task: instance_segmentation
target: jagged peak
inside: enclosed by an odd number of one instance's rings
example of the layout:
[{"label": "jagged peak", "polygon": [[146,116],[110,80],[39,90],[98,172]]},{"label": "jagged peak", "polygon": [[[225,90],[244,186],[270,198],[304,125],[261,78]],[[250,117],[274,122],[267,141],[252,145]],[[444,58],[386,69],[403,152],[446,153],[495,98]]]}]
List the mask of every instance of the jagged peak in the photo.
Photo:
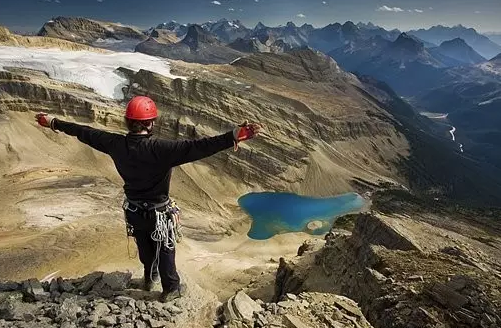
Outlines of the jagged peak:
[{"label": "jagged peak", "polygon": [[254,30],[258,30],[263,29],[268,27],[261,22],[258,22],[255,27]]},{"label": "jagged peak", "polygon": [[287,22],[286,27],[293,28],[297,27],[292,21],[288,21],[290,22]]},{"label": "jagged peak", "polygon": [[187,33],[185,37],[181,42],[186,44],[192,48],[197,48],[200,43],[217,43],[218,41],[216,37],[212,34],[199,25],[193,24],[188,27]]},{"label": "jagged peak", "polygon": [[471,48],[466,42],[465,40],[459,37],[453,39],[445,41],[440,44],[440,47],[449,46],[453,46],[457,47],[458,46],[463,47],[467,47]]}]

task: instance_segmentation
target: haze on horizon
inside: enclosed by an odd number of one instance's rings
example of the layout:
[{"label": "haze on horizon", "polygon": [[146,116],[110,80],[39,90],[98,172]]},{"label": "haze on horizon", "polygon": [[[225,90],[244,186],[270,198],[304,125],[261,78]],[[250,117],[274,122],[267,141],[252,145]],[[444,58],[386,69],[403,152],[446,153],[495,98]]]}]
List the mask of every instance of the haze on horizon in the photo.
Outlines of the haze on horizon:
[{"label": "haze on horizon", "polygon": [[238,19],[248,27],[252,27],[260,21],[269,26],[276,26],[291,21],[299,25],[306,23],[319,27],[335,22],[342,23],[349,20],[356,22],[370,22],[389,29],[397,28],[403,31],[419,28],[426,28],[436,25],[454,26],[459,24],[476,29],[481,32],[501,31],[501,2],[497,0],[443,0],[439,2],[432,0],[351,0],[347,1],[319,0],[162,0],[134,1],[130,0],[19,0],[3,3],[0,13],[0,24],[16,31],[37,31],[47,20],[57,16],[78,16],[133,25],[144,29],[166,21],[175,20],[181,23],[199,23],[223,18]]}]

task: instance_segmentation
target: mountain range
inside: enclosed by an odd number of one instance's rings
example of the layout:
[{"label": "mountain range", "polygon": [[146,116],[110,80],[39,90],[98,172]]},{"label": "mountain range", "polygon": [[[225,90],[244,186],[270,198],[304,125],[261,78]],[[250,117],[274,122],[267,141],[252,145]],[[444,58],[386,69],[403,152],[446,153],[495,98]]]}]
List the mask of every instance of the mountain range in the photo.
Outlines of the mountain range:
[{"label": "mountain range", "polygon": [[[121,25],[77,18],[66,18],[58,17],[44,25],[39,34],[73,40],[88,44],[109,47],[108,43],[113,43],[115,47],[126,46],[126,50],[174,59],[205,64],[227,64],[253,53],[287,53],[297,49],[309,48],[323,52],[334,58],[341,68],[361,76],[370,76],[387,84],[401,96],[406,97],[420,111],[449,113],[449,121],[459,129],[458,136],[467,151],[482,155],[488,162],[501,167],[501,160],[493,157],[494,149],[501,150],[492,137],[492,130],[481,128],[482,122],[493,124],[501,123],[501,114],[487,109],[497,107],[501,76],[497,72],[498,56],[501,52],[501,46],[474,30],[460,25],[452,27],[436,26],[431,28],[405,32],[394,30],[389,31],[370,23],[334,23],[321,28],[316,28],[308,24],[298,26],[291,22],[281,26],[271,27],[259,23],[253,28],[247,28],[239,21],[220,20],[199,24],[180,24],[176,22],[163,23],[143,32]],[[475,111],[479,103],[483,104],[482,111]]]}]

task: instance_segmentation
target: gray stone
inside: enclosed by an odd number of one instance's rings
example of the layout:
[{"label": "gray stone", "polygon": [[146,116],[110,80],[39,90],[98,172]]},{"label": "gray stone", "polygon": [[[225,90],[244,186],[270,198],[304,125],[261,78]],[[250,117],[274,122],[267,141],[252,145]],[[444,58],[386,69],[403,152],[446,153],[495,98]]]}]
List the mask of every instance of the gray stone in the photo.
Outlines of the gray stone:
[{"label": "gray stone", "polygon": [[292,301],[296,301],[297,300],[297,296],[293,294],[289,293],[287,293],[286,296],[287,299]]},{"label": "gray stone", "polygon": [[88,317],[85,318],[84,322],[87,323],[97,323],[99,319],[99,316],[95,313],[90,314]]},{"label": "gray stone", "polygon": [[82,282],[78,288],[79,291],[83,293],[88,293],[94,286],[103,276],[104,272],[94,272],[89,274],[82,278]]},{"label": "gray stone", "polygon": [[120,325],[119,328],[134,328],[134,324],[132,323],[124,323]]},{"label": "gray stone", "polygon": [[309,326],[303,323],[300,318],[288,314],[286,315],[285,316],[283,322],[288,328],[309,328]]},{"label": "gray stone", "polygon": [[146,308],[146,304],[143,300],[139,300],[135,302],[135,304],[138,310],[141,311],[146,311],[147,307]]},{"label": "gray stone", "polygon": [[128,305],[134,308],[135,306],[135,300],[132,298],[124,296],[116,296],[113,302],[121,308],[125,308]]},{"label": "gray stone", "polygon": [[258,327],[266,327],[268,324],[268,322],[266,318],[263,314],[259,313],[258,313],[256,317],[256,323]]},{"label": "gray stone", "polygon": [[433,299],[444,306],[448,307],[452,309],[459,309],[468,303],[468,299],[464,296],[458,293],[451,288],[442,284],[435,283],[427,292]]},{"label": "gray stone", "polygon": [[32,301],[42,301],[47,300],[50,296],[50,294],[46,292],[45,291],[42,286],[42,285],[39,280],[35,279],[30,279],[28,280],[23,282],[22,286],[22,290],[27,300]]},{"label": "gray stone", "polygon": [[129,285],[132,277],[132,273],[126,272],[115,272],[111,273],[107,273],[103,275],[101,280],[93,286],[92,290],[100,294],[104,292],[113,291],[122,291],[126,289]]},{"label": "gray stone", "polygon": [[55,292],[59,292],[59,286],[56,279],[52,279],[49,286],[49,291],[52,295]]},{"label": "gray stone", "polygon": [[8,299],[0,304],[0,318],[8,320],[16,320],[25,321],[25,315],[28,315],[34,313],[37,307],[33,304],[28,303],[24,303],[19,300],[15,299]]},{"label": "gray stone", "polygon": [[168,323],[164,321],[160,321],[153,319],[149,319],[149,321],[148,321],[151,327],[152,328],[161,328],[166,326],[167,324]]},{"label": "gray stone", "polygon": [[106,326],[112,326],[116,324],[117,322],[116,317],[112,315],[111,315],[101,318],[98,322],[98,324]]},{"label": "gray stone", "polygon": [[336,306],[340,307],[340,308],[345,310],[347,313],[352,314],[358,317],[363,317],[363,315],[359,308],[355,305],[350,302],[351,300],[340,298],[342,297],[336,297],[335,302]]},{"label": "gray stone", "polygon": [[120,312],[120,307],[118,305],[111,303],[109,304],[108,305],[108,306],[112,312]]},{"label": "gray stone", "polygon": [[104,303],[99,303],[95,306],[93,314],[94,312],[98,317],[102,317],[108,315],[110,312],[110,308]]},{"label": "gray stone", "polygon": [[68,281],[58,276],[57,281],[59,287],[59,291],[63,293],[64,292],[68,293],[72,293],[75,291],[75,287]]},{"label": "gray stone", "polygon": [[117,319],[117,323],[119,324],[126,323],[127,321],[127,319],[125,315],[118,315],[116,319]]},{"label": "gray stone", "polygon": [[147,328],[146,324],[144,322],[140,321],[137,321],[135,322],[136,328]]},{"label": "gray stone", "polygon": [[173,315],[175,315],[183,313],[183,310],[176,306],[175,305],[167,304],[165,307],[167,311],[171,313]]},{"label": "gray stone", "polygon": [[262,311],[262,308],[246,294],[242,290],[235,295],[233,302],[235,312],[239,318],[241,318],[245,321],[252,322],[253,320],[254,312],[258,312]]},{"label": "gray stone", "polygon": [[8,282],[4,282],[0,283],[0,292],[7,292],[14,291],[18,290],[21,286],[18,283],[10,281],[6,281]]},{"label": "gray stone", "polygon": [[74,328],[78,327],[72,322],[66,321],[62,323],[60,327],[61,328]]},{"label": "gray stone", "polygon": [[278,305],[275,303],[271,303],[269,309],[273,315],[277,315],[278,311]]},{"label": "gray stone", "polygon": [[121,314],[123,314],[127,316],[129,316],[135,312],[135,309],[134,308],[130,306],[126,306],[122,311],[121,309]]},{"label": "gray stone", "polygon": [[76,297],[73,298],[71,298],[65,299],[58,309],[58,314],[56,318],[57,323],[58,322],[71,321],[71,322],[76,321],[77,317],[77,313],[81,311],[82,310],[80,306],[76,303]]},{"label": "gray stone", "polygon": [[295,302],[293,301],[282,301],[277,303],[278,306],[284,308],[290,308],[294,306]]},{"label": "gray stone", "polygon": [[147,321],[152,318],[151,315],[147,314],[142,314],[138,317],[143,321]]}]

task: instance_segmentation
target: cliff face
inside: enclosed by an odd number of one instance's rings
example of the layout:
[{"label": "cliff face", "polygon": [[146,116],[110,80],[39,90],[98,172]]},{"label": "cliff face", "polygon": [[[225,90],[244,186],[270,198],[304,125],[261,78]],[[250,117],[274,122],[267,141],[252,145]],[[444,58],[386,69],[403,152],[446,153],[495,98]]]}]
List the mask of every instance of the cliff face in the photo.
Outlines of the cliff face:
[{"label": "cliff face", "polygon": [[58,38],[37,36],[22,36],[10,33],[10,32],[7,28],[0,26],[0,46],[11,46],[16,47],[20,46],[25,47],[48,48],[57,48],[63,50],[71,50],[75,51],[82,50],[101,52],[104,50],[97,49],[92,47],[69,41],[63,40]]},{"label": "cliff face", "polygon": [[104,40],[109,39],[121,40],[130,39],[136,40],[139,42],[146,39],[148,37],[134,27],[126,26],[120,24],[103,22],[84,18],[74,17],[57,17],[47,22],[46,22],[37,35],[63,39],[71,41],[90,44],[100,39]]},{"label": "cliff face", "polygon": [[[289,292],[296,293],[307,291],[341,293],[357,301],[370,322],[376,327],[433,327],[439,325],[447,327],[493,326],[501,321],[499,307],[501,296],[498,291],[501,283],[499,252],[499,224],[490,220],[495,214],[472,209],[459,211],[439,202],[430,205],[425,201],[418,201],[403,192],[386,192],[375,195],[375,208],[386,213],[362,214],[355,218],[355,225],[351,234],[334,227],[326,237],[325,247],[308,251],[301,257],[282,263],[278,270],[276,284],[277,298]],[[487,244],[478,240],[491,241]]]}]

